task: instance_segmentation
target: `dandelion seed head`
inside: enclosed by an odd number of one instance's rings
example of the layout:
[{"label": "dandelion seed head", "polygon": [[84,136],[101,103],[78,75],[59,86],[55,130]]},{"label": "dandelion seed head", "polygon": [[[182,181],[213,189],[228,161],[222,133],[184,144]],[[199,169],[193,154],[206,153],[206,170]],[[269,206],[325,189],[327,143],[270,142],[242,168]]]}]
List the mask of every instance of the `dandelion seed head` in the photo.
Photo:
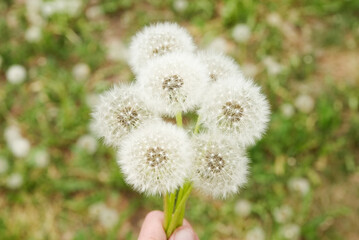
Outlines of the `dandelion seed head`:
[{"label": "dandelion seed head", "polygon": [[15,84],[19,84],[25,81],[27,73],[26,74],[26,70],[23,66],[19,65],[12,65],[6,72],[6,78],[10,83]]},{"label": "dandelion seed head", "polygon": [[266,129],[269,118],[270,111],[268,102],[260,90],[260,88],[251,81],[244,79],[241,75],[236,78],[232,78],[217,82],[212,85],[203,97],[201,106],[199,112],[203,124],[210,129],[212,128],[219,129],[227,133],[232,133],[236,136],[238,141],[247,146],[248,145],[254,144],[255,140],[259,139]]},{"label": "dandelion seed head", "polygon": [[248,160],[242,147],[238,145],[235,140],[227,136],[224,136],[218,133],[211,132],[198,135],[194,137],[194,143],[196,155],[192,175],[192,179],[195,188],[206,195],[216,198],[222,197],[223,198],[235,193],[246,183],[247,179],[248,165],[247,167]]},{"label": "dandelion seed head", "polygon": [[95,107],[93,114],[93,120],[92,128],[98,137],[104,137],[104,142],[108,145],[115,146],[119,146],[121,138],[133,129],[136,128],[149,118],[153,118],[154,116],[147,108],[141,99],[138,90],[133,84],[129,86],[115,86],[110,90],[101,95],[99,103]]},{"label": "dandelion seed head", "polygon": [[265,240],[265,234],[264,230],[260,227],[255,227],[253,228],[247,232],[245,239],[246,240]]},{"label": "dandelion seed head", "polygon": [[300,226],[296,225],[298,224],[291,223],[290,223],[283,225],[279,230],[279,234],[285,239],[291,240],[295,240],[299,239],[300,235]]},{"label": "dandelion seed head", "polygon": [[21,174],[17,173],[12,173],[12,174],[8,176],[6,180],[6,184],[7,188],[15,190],[21,187],[23,183],[23,176]]},{"label": "dandelion seed head", "polygon": [[279,223],[285,223],[289,221],[292,217],[293,215],[293,211],[291,207],[287,205],[283,205],[283,206],[278,207],[274,209],[273,214],[275,221]]},{"label": "dandelion seed head", "polygon": [[128,135],[123,141],[120,149],[118,153],[118,162],[125,176],[127,182],[140,192],[144,192],[150,195],[168,193],[173,191],[183,184],[190,168],[193,157],[193,150],[189,139],[185,131],[171,124],[159,121],[154,121],[148,122]]},{"label": "dandelion seed head", "polygon": [[174,116],[178,111],[185,112],[192,110],[197,106],[204,91],[209,81],[206,69],[197,57],[191,54],[183,53],[171,53],[155,59],[148,64],[140,73],[137,80],[141,88],[144,101],[152,111],[165,115]]},{"label": "dandelion seed head", "polygon": [[138,73],[142,67],[144,67],[150,60],[168,53],[179,52],[193,52],[195,48],[192,38],[185,29],[174,23],[164,22],[166,23],[159,23],[145,27],[142,31],[138,33],[134,36],[130,45],[129,52],[129,62],[135,73]]},{"label": "dandelion seed head", "polygon": [[87,134],[82,136],[77,140],[76,146],[86,151],[87,153],[92,154],[96,152],[98,145],[96,139],[91,135]]},{"label": "dandelion seed head", "polygon": [[238,42],[243,43],[247,42],[250,39],[251,35],[251,30],[248,25],[244,24],[238,24],[233,28],[232,35],[233,39]]},{"label": "dandelion seed head", "polygon": [[210,80],[214,82],[218,80],[225,79],[236,76],[241,75],[241,72],[238,65],[237,65],[233,59],[221,53],[213,51],[203,51],[198,54],[198,55],[201,61],[205,64]]},{"label": "dandelion seed head", "polygon": [[295,178],[291,178],[288,183],[288,186],[291,191],[300,193],[303,196],[307,195],[310,190],[310,185],[309,181],[305,178],[299,177],[293,177]]}]

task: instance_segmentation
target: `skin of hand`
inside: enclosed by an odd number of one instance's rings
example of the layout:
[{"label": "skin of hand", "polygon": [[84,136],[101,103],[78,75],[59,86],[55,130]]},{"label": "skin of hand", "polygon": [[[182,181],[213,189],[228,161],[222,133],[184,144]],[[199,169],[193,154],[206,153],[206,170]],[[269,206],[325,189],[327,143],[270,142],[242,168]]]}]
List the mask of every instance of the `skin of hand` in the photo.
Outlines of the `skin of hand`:
[{"label": "skin of hand", "polygon": [[[153,211],[148,213],[143,223],[138,240],[167,240],[165,232],[162,225],[164,217],[163,212],[159,211]],[[191,226],[187,220],[184,220],[183,225],[177,229],[175,231],[168,240],[200,240],[196,234]]]}]

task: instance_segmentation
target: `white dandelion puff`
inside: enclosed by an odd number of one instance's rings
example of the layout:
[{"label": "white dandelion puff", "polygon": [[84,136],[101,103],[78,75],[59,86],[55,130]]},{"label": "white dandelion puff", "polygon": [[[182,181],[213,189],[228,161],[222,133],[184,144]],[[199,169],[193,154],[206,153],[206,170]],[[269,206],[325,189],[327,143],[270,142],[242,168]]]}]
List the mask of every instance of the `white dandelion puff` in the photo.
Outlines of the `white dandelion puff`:
[{"label": "white dandelion puff", "polygon": [[253,228],[247,232],[245,239],[246,240],[265,240],[265,234],[264,230],[260,227],[255,227]]},{"label": "white dandelion puff", "polygon": [[129,50],[129,63],[133,69],[135,73],[138,73],[142,67],[146,65],[149,61],[154,58],[168,53],[179,52],[193,52],[195,48],[192,38],[186,30],[175,23],[170,23],[166,22],[164,23],[159,23],[146,27],[141,31],[134,36],[131,42]]},{"label": "white dandelion puff", "polygon": [[159,121],[156,121],[148,123],[142,127],[134,131],[125,138],[118,153],[118,162],[125,176],[126,181],[131,185],[139,192],[144,192],[151,195],[170,193],[182,186],[188,174],[193,158],[193,150],[189,138],[184,130],[175,126],[175,125]]},{"label": "white dandelion puff", "polygon": [[140,86],[142,91],[142,95],[147,105],[154,111],[160,114],[172,116],[179,112],[186,112],[194,109],[198,104],[209,81],[206,68],[196,56],[186,53],[170,53],[155,59],[148,64],[140,73],[138,77],[138,83]]},{"label": "white dandelion puff", "polygon": [[227,53],[229,50],[229,45],[226,39],[222,37],[218,37],[214,39],[213,40],[207,47],[208,50],[213,51]]},{"label": "white dandelion puff", "polygon": [[310,190],[310,185],[309,181],[305,178],[300,177],[296,177],[291,179],[290,179],[288,183],[288,186],[291,191],[300,193],[303,196],[307,195]]},{"label": "white dandelion puff", "polygon": [[25,33],[25,39],[29,42],[38,42],[41,38],[42,34],[42,30],[40,26],[38,26],[34,25],[27,29]]},{"label": "white dandelion puff", "polygon": [[280,109],[282,113],[286,118],[290,118],[294,115],[295,111],[293,105],[289,103],[285,103],[281,105]]},{"label": "white dandelion puff", "polygon": [[25,138],[21,137],[22,138],[18,138],[11,140],[13,141],[8,142],[9,147],[14,156],[18,157],[19,158],[23,158],[27,156],[31,148],[31,146],[29,140]]},{"label": "white dandelion puff", "polygon": [[289,221],[292,217],[293,215],[293,211],[291,207],[287,205],[283,205],[283,206],[275,208],[273,212],[273,215],[276,222],[281,223],[285,223]]},{"label": "white dandelion puff", "polygon": [[279,230],[279,234],[285,239],[291,240],[295,240],[299,239],[300,235],[300,226],[297,226],[299,225],[293,223],[289,223],[282,226]]},{"label": "white dandelion puff", "polygon": [[35,167],[40,168],[45,168],[49,163],[49,155],[47,151],[45,150],[38,150],[34,155],[34,156],[33,160]]},{"label": "white dandelion puff", "polygon": [[195,188],[206,195],[216,198],[220,197],[224,198],[235,193],[247,182],[248,162],[244,149],[233,139],[227,136],[224,136],[218,133],[208,133],[195,136],[194,141],[196,156],[193,165],[192,180]]},{"label": "white dandelion puff", "polygon": [[246,217],[250,215],[252,208],[252,204],[248,200],[242,199],[238,201],[237,201],[234,209],[235,213],[242,217]]},{"label": "white dandelion puff", "polygon": [[6,180],[6,184],[7,188],[12,189],[17,189],[21,187],[23,183],[23,176],[21,174],[17,173],[12,173],[14,174],[9,175]]},{"label": "white dandelion puff", "polygon": [[96,152],[97,148],[98,145],[96,139],[91,135],[87,134],[82,136],[77,140],[77,141],[76,145],[80,148],[86,151],[87,153],[92,154]]},{"label": "white dandelion puff", "polygon": [[304,113],[309,113],[313,110],[315,106],[315,102],[313,98],[310,95],[306,94],[301,94],[295,99],[295,103],[294,103],[297,108],[300,111]]},{"label": "white dandelion puff", "polygon": [[138,91],[135,86],[131,85],[129,86],[125,85],[123,86],[115,86],[110,90],[101,95],[100,96],[100,102],[95,107],[95,109],[92,115],[94,120],[92,126],[93,129],[98,137],[103,137],[104,141],[107,145],[118,146],[122,137],[130,131],[136,128],[146,120],[155,116],[148,110],[142,100],[140,100]]},{"label": "white dandelion puff", "polygon": [[4,137],[5,139],[8,143],[16,139],[21,138],[22,138],[20,128],[15,125],[9,125],[11,126],[7,126],[4,131]]},{"label": "white dandelion puff", "polygon": [[23,66],[19,65],[12,65],[6,72],[6,78],[10,83],[15,84],[19,84],[25,81],[27,73],[26,74],[26,70]]},{"label": "white dandelion puff", "polygon": [[203,125],[210,129],[213,128],[217,128],[227,133],[234,134],[243,145],[250,145],[254,144],[255,140],[259,139],[266,129],[269,118],[270,111],[268,102],[258,86],[251,81],[242,78],[242,76],[238,76],[237,78],[232,78],[222,81],[214,83],[209,89],[203,97],[201,107],[199,111]]},{"label": "white dandelion puff", "polygon": [[119,218],[119,215],[116,209],[106,207],[99,212],[99,216],[98,216],[100,224],[104,227],[104,228],[109,229],[113,228],[118,222]]},{"label": "white dandelion puff", "polygon": [[90,68],[87,64],[83,63],[79,63],[75,65],[72,70],[72,74],[75,79],[79,81],[82,81],[88,78],[90,74]]},{"label": "white dandelion puff", "polygon": [[237,63],[231,58],[221,53],[212,51],[201,51],[198,55],[200,59],[205,65],[206,66],[208,75],[211,81],[215,81],[228,78],[237,76],[242,74]]},{"label": "white dandelion puff", "polygon": [[250,39],[251,35],[251,30],[248,25],[244,24],[236,24],[232,31],[232,35],[233,39],[237,42],[244,43],[248,41]]}]

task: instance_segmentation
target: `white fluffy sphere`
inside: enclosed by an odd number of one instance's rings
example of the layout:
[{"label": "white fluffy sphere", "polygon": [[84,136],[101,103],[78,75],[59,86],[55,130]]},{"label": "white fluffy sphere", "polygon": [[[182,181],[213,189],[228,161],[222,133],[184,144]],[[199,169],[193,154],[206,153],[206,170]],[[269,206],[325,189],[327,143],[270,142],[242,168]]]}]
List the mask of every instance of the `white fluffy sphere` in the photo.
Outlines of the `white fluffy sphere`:
[{"label": "white fluffy sphere", "polygon": [[206,134],[202,134],[195,136],[193,142],[194,142],[196,155],[192,175],[192,180],[195,188],[206,195],[216,198],[222,197],[223,198],[235,193],[247,182],[248,164],[248,159],[245,155],[244,149],[232,138],[216,133],[208,133]]},{"label": "white fluffy sphere", "polygon": [[178,111],[186,112],[194,109],[198,104],[208,84],[209,80],[205,66],[197,57],[192,54],[186,53],[171,53],[157,58],[152,61],[144,68],[140,72],[138,79],[138,83],[142,91],[141,93],[147,105],[154,111],[158,113],[170,116],[174,116]]},{"label": "white fluffy sphere", "polygon": [[203,98],[199,114],[201,118],[201,122],[209,129],[219,129],[227,133],[234,134],[240,143],[241,142],[245,146],[254,144],[256,140],[260,138],[266,129],[269,118],[270,111],[268,102],[258,86],[252,81],[244,79],[240,75],[236,78],[232,78],[222,81],[214,83],[208,90]]},{"label": "white fluffy sphere", "polygon": [[6,78],[10,83],[15,84],[19,84],[25,81],[26,77],[26,70],[23,66],[19,65],[13,65],[7,70],[6,74]]},{"label": "white fluffy sphere", "polygon": [[207,69],[207,73],[211,81],[215,82],[215,81],[229,78],[231,77],[235,77],[242,74],[237,63],[231,58],[219,52],[211,51],[201,51],[198,55],[200,59],[205,65]]},{"label": "white fluffy sphere", "polygon": [[192,38],[186,30],[175,23],[170,23],[167,22],[163,23],[159,23],[146,27],[141,31],[136,34],[133,38],[130,45],[129,52],[129,63],[133,69],[135,73],[138,73],[141,69],[144,66],[152,59],[159,56],[169,53],[176,52],[193,52],[195,48]]},{"label": "white fluffy sphere", "polygon": [[22,158],[27,156],[31,148],[31,146],[29,140],[25,138],[21,137],[19,138],[13,139],[12,141],[8,142],[11,152],[17,157]]},{"label": "white fluffy sphere", "polygon": [[237,24],[233,29],[232,33],[232,37],[233,37],[235,41],[243,43],[248,41],[250,39],[251,35],[251,30],[248,25],[244,24]]},{"label": "white fluffy sphere", "polygon": [[118,162],[124,174],[126,181],[131,185],[139,192],[144,192],[151,195],[170,193],[174,191],[183,184],[187,176],[193,160],[193,151],[190,139],[184,130],[171,124],[160,121],[153,121],[134,131],[125,138],[118,153]]},{"label": "white fluffy sphere", "polygon": [[140,94],[135,86],[131,85],[124,85],[122,86],[115,86],[111,89],[100,95],[100,102],[96,105],[93,113],[92,114],[94,120],[92,125],[92,129],[98,137],[103,137],[106,144],[113,146],[118,146],[122,137],[132,130],[136,128],[146,120],[155,116],[148,110],[143,101],[139,98]]}]

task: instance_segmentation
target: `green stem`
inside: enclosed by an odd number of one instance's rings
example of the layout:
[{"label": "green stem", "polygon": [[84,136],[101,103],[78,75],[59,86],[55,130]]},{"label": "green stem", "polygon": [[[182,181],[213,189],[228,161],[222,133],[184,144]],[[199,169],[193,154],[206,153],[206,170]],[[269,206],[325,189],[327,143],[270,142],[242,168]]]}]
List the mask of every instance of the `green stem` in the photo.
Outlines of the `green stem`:
[{"label": "green stem", "polygon": [[184,210],[186,201],[188,198],[192,189],[192,185],[190,183],[188,187],[187,187],[185,183],[186,190],[184,193],[183,197],[181,198],[177,208],[176,208],[171,220],[170,224],[166,232],[167,237],[170,237],[178,225],[179,223],[179,226],[182,225],[184,214]]},{"label": "green stem", "polygon": [[169,206],[169,199],[168,194],[166,194],[163,196],[164,204],[164,220],[163,225],[164,229],[167,229],[170,221],[171,213],[170,214],[168,210]]},{"label": "green stem", "polygon": [[193,133],[196,134],[199,132],[200,124],[200,116],[198,116],[196,123],[195,128]]},{"label": "green stem", "polygon": [[180,112],[179,111],[176,115],[176,120],[177,126],[182,127],[183,127],[182,118],[182,113]]}]

